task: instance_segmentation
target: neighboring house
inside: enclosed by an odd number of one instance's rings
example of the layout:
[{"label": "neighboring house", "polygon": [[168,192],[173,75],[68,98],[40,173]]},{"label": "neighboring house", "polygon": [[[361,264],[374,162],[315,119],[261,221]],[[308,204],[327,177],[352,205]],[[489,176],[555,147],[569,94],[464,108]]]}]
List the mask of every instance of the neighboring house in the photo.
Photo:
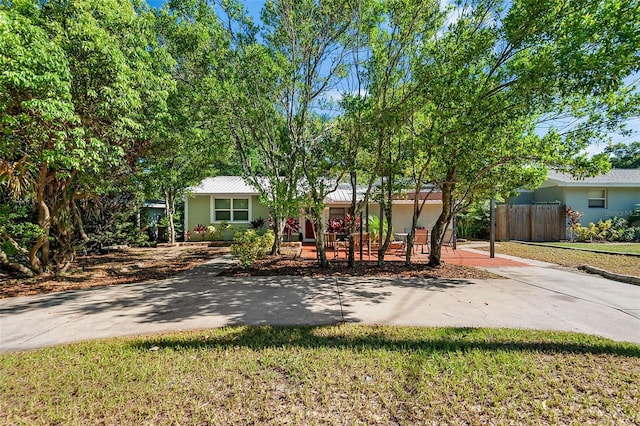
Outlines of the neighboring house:
[{"label": "neighboring house", "polygon": [[[251,221],[261,217],[268,223],[269,209],[259,202],[259,192],[245,181],[242,177],[234,176],[220,176],[203,180],[200,184],[189,191],[189,195],[185,199],[185,229],[192,231],[197,224],[207,225],[211,224],[215,226],[224,220],[236,229],[249,227]],[[341,184],[336,191],[325,198],[327,206],[323,213],[323,222],[327,223],[330,218],[344,217],[347,213],[351,200],[351,186],[347,184]],[[412,194],[405,198],[393,200],[393,215],[392,226],[396,232],[402,232],[407,228],[411,227],[412,219]],[[431,229],[442,209],[441,195],[437,191],[429,194],[424,208],[417,225]],[[301,214],[299,218],[303,241],[314,241],[313,227],[310,222]],[[370,202],[368,210],[369,215],[379,216],[379,204]],[[362,199],[363,194],[358,192],[358,198]],[[422,198],[428,193],[421,193]]]},{"label": "neighboring house", "polygon": [[158,222],[160,218],[164,216],[166,212],[166,206],[164,201],[146,201],[143,205],[140,212],[141,216],[141,226],[145,226],[156,227]]},{"label": "neighboring house", "polygon": [[590,178],[576,179],[569,175],[553,171],[549,172],[547,180],[537,189],[532,191],[522,191],[519,196],[507,200],[507,204],[560,204],[578,211],[583,214],[580,221],[584,226],[591,222],[596,223],[600,220],[605,220],[615,216],[620,217],[629,217],[636,204],[640,204],[640,169],[614,169],[607,173]]},{"label": "neighboring house", "polygon": [[139,228],[145,230],[151,241],[162,240],[166,240],[166,231],[161,235],[158,234],[163,232],[159,230],[158,223],[161,218],[165,216],[166,212],[166,206],[164,201],[154,200],[156,201],[146,201],[138,213],[138,220]]}]

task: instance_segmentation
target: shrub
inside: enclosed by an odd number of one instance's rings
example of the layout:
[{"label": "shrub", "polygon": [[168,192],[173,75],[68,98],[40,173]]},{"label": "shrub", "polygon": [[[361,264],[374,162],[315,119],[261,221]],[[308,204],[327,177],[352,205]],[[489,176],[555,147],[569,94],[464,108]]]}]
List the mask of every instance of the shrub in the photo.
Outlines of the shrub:
[{"label": "shrub", "polygon": [[[610,222],[610,226],[606,232],[606,239],[610,241],[616,241],[621,240],[623,235],[629,227],[629,223],[627,219],[618,217],[614,217],[606,222]],[[602,220],[598,224],[600,227]]]},{"label": "shrub", "polygon": [[233,229],[233,225],[232,225],[225,221],[223,221],[219,223],[217,227],[215,227],[212,236],[214,240],[224,240],[225,232],[226,231],[230,231]]},{"label": "shrub", "polygon": [[210,240],[214,239],[216,228],[212,225],[211,224],[206,227],[206,237],[209,241]]},{"label": "shrub", "polygon": [[270,229],[264,235],[260,236],[254,229],[249,229],[236,232],[231,247],[231,254],[238,259],[241,267],[246,268],[250,267],[254,261],[263,257],[270,251],[276,238]]},{"label": "shrub", "polygon": [[488,230],[490,226],[490,203],[485,201],[486,202],[477,202],[468,207],[465,211],[457,215],[457,224],[456,231],[458,237],[463,238],[472,239],[470,238],[485,239],[488,237]]},{"label": "shrub", "polygon": [[636,222],[640,223],[640,204],[636,204],[634,209],[628,219],[630,225],[636,225]]},{"label": "shrub", "polygon": [[250,222],[250,229],[260,230],[265,227],[265,220],[261,217],[258,218]]}]

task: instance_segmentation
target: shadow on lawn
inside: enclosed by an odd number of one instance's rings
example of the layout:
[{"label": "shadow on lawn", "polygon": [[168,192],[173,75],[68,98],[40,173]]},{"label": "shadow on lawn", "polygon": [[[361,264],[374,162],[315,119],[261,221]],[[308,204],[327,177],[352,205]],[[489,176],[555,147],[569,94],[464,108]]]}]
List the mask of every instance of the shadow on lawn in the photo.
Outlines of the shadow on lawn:
[{"label": "shadow on lawn", "polygon": [[[613,355],[640,358],[640,345],[609,340],[592,336],[561,332],[546,332],[522,330],[508,330],[509,336],[490,337],[491,330],[471,328],[403,328],[412,332],[408,338],[404,332],[399,338],[389,337],[396,334],[388,331],[392,328],[379,326],[323,325],[287,327],[276,326],[238,327],[223,329],[222,334],[218,331],[213,331],[213,335],[203,332],[155,337],[144,340],[136,340],[130,345],[135,349],[148,350],[155,346],[159,349],[168,348],[177,351],[195,349],[242,347],[258,350],[269,348],[329,348],[350,349],[358,351],[369,350],[432,352],[468,352],[474,350],[501,352],[537,352],[547,354],[578,354]],[[348,327],[342,334],[341,327]]]}]

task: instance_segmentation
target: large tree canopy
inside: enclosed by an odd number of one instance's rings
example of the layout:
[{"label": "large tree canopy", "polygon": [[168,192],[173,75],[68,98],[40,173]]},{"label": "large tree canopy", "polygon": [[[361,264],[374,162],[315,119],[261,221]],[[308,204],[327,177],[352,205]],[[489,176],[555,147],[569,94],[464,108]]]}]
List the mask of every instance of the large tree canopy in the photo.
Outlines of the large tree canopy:
[{"label": "large tree canopy", "polygon": [[615,168],[627,169],[640,168],[640,142],[634,142],[629,144],[620,143],[609,145],[604,149],[604,153],[611,163],[612,167]]},{"label": "large tree canopy", "polygon": [[[139,0],[0,0],[0,210],[9,213],[0,215],[0,263],[29,275],[64,269],[74,252],[73,240],[84,233],[76,202],[122,188],[142,176],[150,194],[163,194],[172,217],[175,200],[189,187],[234,157],[246,178],[258,188],[274,219],[277,253],[285,219],[307,209],[320,231],[324,198],[344,175],[367,188],[364,201],[353,197],[350,213],[359,213],[370,198],[380,202],[387,227],[392,223],[391,200],[402,191],[422,192],[426,187],[442,191],[443,211],[432,230],[431,265],[438,265],[445,231],[455,214],[475,200],[508,195],[517,188],[539,184],[550,166],[586,176],[608,168],[607,154],[615,167],[637,167],[636,145],[612,145],[603,156],[587,157],[588,144],[602,141],[630,117],[639,116],[640,94],[629,82],[640,70],[640,4],[635,0],[512,0],[460,0],[447,5],[435,0],[267,0],[262,13],[262,26],[255,26],[239,1],[227,0],[211,4],[203,0],[171,1],[160,11]],[[414,227],[423,204],[415,196]],[[406,260],[411,263],[411,234]],[[317,247],[322,254],[321,232]]]},{"label": "large tree canopy", "polygon": [[173,85],[168,97],[166,112],[150,119],[148,125],[153,131],[149,147],[143,157],[141,174],[149,196],[164,198],[167,208],[169,243],[175,242],[175,230],[174,219],[176,202],[190,186],[194,186],[206,177],[215,175],[217,167],[226,163],[231,153],[225,114],[227,110],[224,106],[225,98],[223,80],[228,64],[230,40],[214,10],[203,0],[170,2],[157,13],[155,28],[162,48],[170,55],[171,61],[161,70],[171,76]]},{"label": "large tree canopy", "polygon": [[22,0],[0,3],[0,61],[3,70],[0,76],[0,128],[2,137],[0,171],[3,193],[10,203],[22,198],[33,205],[33,216],[27,214],[20,220],[35,223],[40,230],[35,238],[24,238],[13,231],[21,229],[2,219],[2,245],[0,258],[6,266],[27,265],[21,271],[27,274],[39,274],[51,269],[63,270],[73,256],[72,240],[78,217],[71,214],[75,200],[98,192],[117,175],[114,170],[126,166],[128,160],[135,160],[145,136],[145,121],[148,112],[163,108],[164,94],[156,89],[164,86],[162,74],[158,75],[153,66],[155,36],[149,24],[150,15],[146,7],[123,0],[98,1],[86,0],[37,2]]}]

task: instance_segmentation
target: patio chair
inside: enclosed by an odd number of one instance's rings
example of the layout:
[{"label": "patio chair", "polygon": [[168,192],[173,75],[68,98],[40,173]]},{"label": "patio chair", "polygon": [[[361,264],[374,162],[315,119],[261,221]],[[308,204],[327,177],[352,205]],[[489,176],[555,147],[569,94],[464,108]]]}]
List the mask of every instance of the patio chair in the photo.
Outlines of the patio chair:
[{"label": "patio chair", "polygon": [[[363,251],[367,250],[366,251],[368,256],[368,260],[371,260],[371,247],[370,234],[366,232],[362,234],[362,243]],[[360,245],[360,235],[361,234],[358,233],[354,234],[354,239],[355,251],[359,253]]]},{"label": "patio chair", "polygon": [[426,229],[416,229],[415,231],[414,242],[413,244],[414,250],[417,249],[417,246],[421,246],[421,254],[424,254],[424,247],[427,246],[427,254],[428,252],[428,239],[429,241],[428,234],[430,232]]},{"label": "patio chair", "polygon": [[336,235],[335,233],[325,233],[324,236],[324,246],[326,251],[330,251],[329,250],[333,251],[335,260],[338,256],[338,244],[337,240]]}]

